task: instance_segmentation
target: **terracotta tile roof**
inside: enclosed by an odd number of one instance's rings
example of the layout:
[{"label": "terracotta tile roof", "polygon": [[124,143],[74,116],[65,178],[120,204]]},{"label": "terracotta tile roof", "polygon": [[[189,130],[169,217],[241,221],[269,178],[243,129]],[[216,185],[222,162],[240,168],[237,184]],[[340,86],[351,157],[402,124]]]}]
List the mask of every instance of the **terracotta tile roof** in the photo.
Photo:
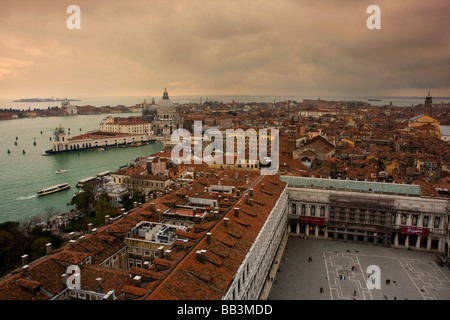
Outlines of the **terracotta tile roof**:
[{"label": "terracotta tile roof", "polygon": [[[239,217],[235,217],[234,207],[227,211],[225,217],[229,219],[228,227],[224,227],[224,219],[219,219],[209,231],[211,235],[208,241],[205,236],[206,232],[202,232],[202,238],[187,252],[185,257],[178,261],[166,275],[149,294],[146,298],[151,300],[166,299],[221,299],[226,292],[243,260],[247,254],[266,219],[278,199],[286,184],[278,180],[277,176],[263,176],[253,187],[253,204],[246,204],[242,193],[237,205],[239,209]],[[197,257],[197,251],[205,249],[205,263],[200,262]],[[261,187],[264,182],[264,189]]]},{"label": "terracotta tile roof", "polygon": [[[114,289],[116,295],[120,294],[121,290],[124,285],[133,285],[133,281],[130,277],[129,271],[104,266],[96,265],[80,265],[81,277],[81,288],[85,290],[106,293],[110,290]],[[102,279],[100,281],[96,280],[100,278]]]},{"label": "terracotta tile roof", "polygon": [[[136,298],[144,296],[148,291],[148,289],[144,287],[137,287],[133,285],[124,285],[121,289],[121,293],[122,293],[126,294],[128,298]],[[131,295],[131,297],[128,296]]]}]

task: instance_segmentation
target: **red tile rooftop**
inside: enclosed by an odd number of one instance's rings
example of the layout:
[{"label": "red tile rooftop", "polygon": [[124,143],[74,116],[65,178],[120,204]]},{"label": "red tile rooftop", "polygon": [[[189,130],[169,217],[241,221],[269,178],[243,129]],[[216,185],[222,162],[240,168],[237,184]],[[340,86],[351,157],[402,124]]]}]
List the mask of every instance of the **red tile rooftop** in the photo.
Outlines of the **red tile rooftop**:
[{"label": "red tile rooftop", "polygon": [[[229,219],[227,228],[225,227],[223,218],[215,222],[213,227],[208,231],[211,235],[208,241],[205,232],[199,233],[202,237],[196,245],[190,248],[185,257],[181,259],[156,287],[149,294],[146,298],[151,300],[168,299],[221,299],[227,291],[237,270],[248,252],[260,230],[284,188],[286,184],[278,180],[277,176],[263,176],[253,187],[253,204],[246,203],[242,194],[237,205],[242,211],[237,218],[233,207],[224,216]],[[201,250],[205,250],[205,263],[198,261],[197,255]],[[264,182],[264,189],[261,187]],[[249,212],[254,214],[245,214]]]}]

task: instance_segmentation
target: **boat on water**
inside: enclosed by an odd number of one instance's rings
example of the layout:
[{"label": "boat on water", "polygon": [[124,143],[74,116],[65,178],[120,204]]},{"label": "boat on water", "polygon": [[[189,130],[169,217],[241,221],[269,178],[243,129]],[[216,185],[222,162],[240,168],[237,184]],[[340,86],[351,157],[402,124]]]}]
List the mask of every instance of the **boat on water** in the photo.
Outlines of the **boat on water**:
[{"label": "boat on water", "polygon": [[68,183],[63,183],[57,185],[42,189],[41,189],[37,192],[38,196],[41,196],[54,193],[57,192],[70,188],[70,184]]},{"label": "boat on water", "polygon": [[369,101],[381,101],[381,99],[370,98],[370,99],[367,100]]},{"label": "boat on water", "polygon": [[54,173],[58,174],[66,172],[67,170],[60,169],[62,170],[58,170]]}]

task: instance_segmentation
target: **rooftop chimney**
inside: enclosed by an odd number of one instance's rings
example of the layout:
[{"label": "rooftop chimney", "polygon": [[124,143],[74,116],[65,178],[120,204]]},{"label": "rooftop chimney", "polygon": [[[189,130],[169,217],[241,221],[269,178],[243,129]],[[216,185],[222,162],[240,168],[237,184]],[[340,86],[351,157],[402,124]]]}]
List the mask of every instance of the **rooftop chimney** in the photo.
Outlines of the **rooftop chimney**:
[{"label": "rooftop chimney", "polygon": [[28,264],[28,256],[29,255],[25,254],[21,256],[21,259],[22,267]]},{"label": "rooftop chimney", "polygon": [[225,218],[223,219],[224,221],[224,225],[227,229],[228,228],[229,220],[229,218]]},{"label": "rooftop chimney", "polygon": [[93,223],[89,223],[88,226],[88,233],[91,233],[93,228]]},{"label": "rooftop chimney", "polygon": [[235,217],[239,217],[239,208],[234,208],[234,215]]},{"label": "rooftop chimney", "polygon": [[23,274],[26,278],[28,275],[29,267],[28,263],[26,266],[25,264],[22,268],[23,272]]},{"label": "rooftop chimney", "polygon": [[204,264],[206,263],[206,255],[205,257],[206,250],[197,250],[196,252],[196,256],[198,261]]},{"label": "rooftop chimney", "polygon": [[252,198],[253,196],[253,188],[250,188],[249,190],[249,194]]},{"label": "rooftop chimney", "polygon": [[209,232],[207,233],[206,234],[206,240],[207,244],[211,244],[211,233]]},{"label": "rooftop chimney", "polygon": [[134,284],[136,287],[140,287],[141,285],[141,279],[142,277],[138,275],[136,275],[133,279]]},{"label": "rooftop chimney", "polygon": [[107,224],[109,223],[109,220],[110,216],[109,215],[105,215],[105,219],[104,223]]},{"label": "rooftop chimney", "polygon": [[97,283],[97,292],[101,293],[102,291],[102,282],[101,284],[102,279],[103,278],[99,277],[95,279]]},{"label": "rooftop chimney", "polygon": [[158,209],[156,210],[157,216],[157,221],[160,222],[161,220],[161,214],[160,209]]},{"label": "rooftop chimney", "polygon": [[167,249],[166,251],[165,249],[164,255],[165,253],[165,257],[167,260],[171,260],[171,250]]},{"label": "rooftop chimney", "polygon": [[261,186],[262,189],[264,189],[264,183],[262,183]]},{"label": "rooftop chimney", "polygon": [[162,260],[164,253],[164,246],[160,246],[158,249],[158,254],[159,258],[161,258]]},{"label": "rooftop chimney", "polygon": [[252,206],[253,206],[253,198],[249,199],[249,205]]},{"label": "rooftop chimney", "polygon": [[46,246],[46,254],[49,255],[51,253],[52,249],[52,243],[47,243]]}]

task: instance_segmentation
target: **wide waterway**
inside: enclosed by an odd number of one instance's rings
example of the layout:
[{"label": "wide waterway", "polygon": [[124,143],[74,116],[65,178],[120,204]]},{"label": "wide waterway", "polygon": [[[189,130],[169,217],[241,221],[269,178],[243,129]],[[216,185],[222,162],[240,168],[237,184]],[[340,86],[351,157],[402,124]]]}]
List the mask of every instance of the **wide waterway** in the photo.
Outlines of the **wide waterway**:
[{"label": "wide waterway", "polygon": [[[139,157],[149,156],[162,148],[161,142],[133,148],[113,148],[102,151],[96,150],[64,153],[47,156],[42,155],[46,150],[51,149],[54,129],[61,124],[73,136],[89,131],[98,129],[100,122],[108,115],[102,114],[100,115],[82,115],[62,117],[43,117],[0,121],[0,223],[7,221],[19,221],[36,216],[45,217],[50,208],[56,212],[62,213],[73,207],[66,204],[77,190],[76,185],[79,180],[87,177],[94,176],[103,171],[114,171]],[[37,190],[65,182],[71,184],[71,188],[57,193],[38,197]],[[120,114],[120,116],[136,116],[139,114]],[[65,170],[67,171],[56,175],[56,170]],[[8,155],[7,149],[11,151]]]}]

